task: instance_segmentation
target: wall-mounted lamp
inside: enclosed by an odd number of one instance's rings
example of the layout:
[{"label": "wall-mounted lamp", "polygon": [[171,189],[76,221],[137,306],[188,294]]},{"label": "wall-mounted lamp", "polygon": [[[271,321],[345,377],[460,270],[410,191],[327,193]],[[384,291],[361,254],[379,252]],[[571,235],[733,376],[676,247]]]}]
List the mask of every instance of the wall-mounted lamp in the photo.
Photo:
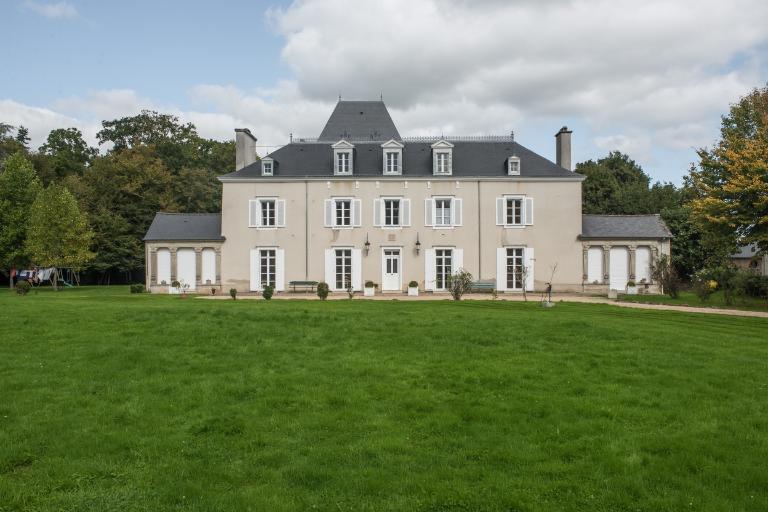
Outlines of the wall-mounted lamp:
[{"label": "wall-mounted lamp", "polygon": [[415,250],[417,255],[419,255],[421,247],[421,244],[419,240],[419,236],[417,232],[417,239],[415,243]]},{"label": "wall-mounted lamp", "polygon": [[366,232],[366,240],[364,244],[364,252],[366,256],[369,254],[370,246],[371,245],[368,238],[368,234]]}]

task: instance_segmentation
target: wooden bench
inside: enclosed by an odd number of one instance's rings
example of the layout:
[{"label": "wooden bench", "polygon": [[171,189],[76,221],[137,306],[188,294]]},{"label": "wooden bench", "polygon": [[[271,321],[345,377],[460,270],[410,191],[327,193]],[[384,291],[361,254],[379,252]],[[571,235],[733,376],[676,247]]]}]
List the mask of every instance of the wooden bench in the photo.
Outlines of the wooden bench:
[{"label": "wooden bench", "polygon": [[472,283],[471,288],[471,292],[492,292],[496,287],[496,281],[477,281]]},{"label": "wooden bench", "polygon": [[292,288],[293,292],[297,292],[297,287],[303,288],[306,292],[314,292],[315,288],[319,283],[316,281],[289,281],[289,286]]}]

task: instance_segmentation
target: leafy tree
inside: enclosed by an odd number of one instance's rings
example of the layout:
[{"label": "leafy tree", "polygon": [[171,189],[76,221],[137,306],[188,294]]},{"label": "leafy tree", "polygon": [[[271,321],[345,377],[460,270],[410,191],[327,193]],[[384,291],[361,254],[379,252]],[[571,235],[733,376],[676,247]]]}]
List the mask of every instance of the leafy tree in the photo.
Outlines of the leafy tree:
[{"label": "leafy tree", "polygon": [[15,127],[9,124],[0,122],[0,163],[10,156],[18,152],[27,153],[27,148],[16,139],[17,138],[11,135]]},{"label": "leafy tree", "polygon": [[[29,258],[24,246],[29,222],[30,208],[40,190],[40,183],[32,165],[25,157],[23,153],[19,152],[6,159],[4,169],[0,174],[0,268],[5,269],[24,266],[29,263]],[[13,286],[12,279],[9,284]]]},{"label": "leafy tree", "polygon": [[731,251],[741,244],[757,243],[762,251],[768,251],[768,87],[754,90],[730,107],[729,114],[722,118],[721,139],[712,149],[701,148],[697,151],[700,159],[698,166],[692,169],[690,175],[694,196],[690,203],[695,221],[714,238],[722,241],[721,245]]},{"label": "leafy tree", "polygon": [[85,141],[81,132],[76,128],[66,128],[64,129],[55,129],[50,132],[45,143],[40,148],[40,153],[47,156],[49,160],[49,165],[53,174],[57,178],[62,178],[72,175],[82,175],[86,167],[98,153],[96,149],[89,146]]},{"label": "leafy tree", "polygon": [[[31,207],[30,214],[30,223],[26,243],[27,251],[36,264],[47,267],[67,267],[80,270],[93,256],[89,249],[93,234],[88,225],[86,217],[80,210],[74,197],[65,187],[54,184],[40,191]],[[54,274],[53,280],[54,290],[57,286],[58,269]]]},{"label": "leafy tree", "polygon": [[693,221],[690,207],[677,207],[662,209],[661,216],[673,235],[671,261],[674,266],[678,276],[683,279],[690,279],[695,272],[705,266],[712,253],[706,249],[706,236]]},{"label": "leafy tree", "polygon": [[28,149],[28,145],[30,140],[29,134],[29,130],[23,126],[19,126],[15,140],[20,144],[26,149]]}]

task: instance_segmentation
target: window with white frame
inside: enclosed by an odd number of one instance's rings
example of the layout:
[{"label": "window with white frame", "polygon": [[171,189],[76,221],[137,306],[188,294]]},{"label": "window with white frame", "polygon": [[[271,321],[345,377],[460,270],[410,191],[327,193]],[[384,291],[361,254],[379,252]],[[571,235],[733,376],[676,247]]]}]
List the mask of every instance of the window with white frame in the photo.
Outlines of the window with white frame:
[{"label": "window with white frame", "polygon": [[436,160],[436,165],[435,174],[447,175],[451,174],[449,163],[450,154],[447,152],[436,152],[435,156]]},{"label": "window with white frame", "polygon": [[496,201],[496,224],[500,226],[509,227],[523,227],[533,225],[533,197],[520,195],[499,196]]},{"label": "window with white frame", "polygon": [[337,174],[350,174],[351,172],[350,162],[351,158],[351,152],[337,152],[337,163],[336,170]]},{"label": "window with white frame", "polygon": [[348,228],[359,227],[361,224],[361,200],[348,197],[325,199],[325,226],[332,228]]},{"label": "window with white frame", "polygon": [[342,140],[330,146],[333,148],[334,157],[334,175],[349,175],[353,174],[353,165],[354,145],[344,140]]},{"label": "window with white frame", "polygon": [[338,290],[344,290],[351,286],[352,282],[352,249],[335,249],[335,288]]},{"label": "window with white frame", "polygon": [[337,226],[347,227],[352,226],[352,199],[337,199],[335,202],[334,225]]},{"label": "window with white frame", "polygon": [[508,159],[508,175],[520,175],[520,171],[521,165],[520,158],[516,156],[510,156]]},{"label": "window with white frame", "polygon": [[435,216],[434,226],[448,226],[452,225],[452,198],[437,198],[434,200]]},{"label": "window with white frame", "polygon": [[434,197],[426,199],[425,204],[425,225],[437,228],[451,228],[462,225],[462,199],[448,196],[450,197]]},{"label": "window with white frame", "polygon": [[270,159],[266,159],[266,158],[262,160],[262,175],[267,176],[272,176],[273,174],[273,170],[274,162]]},{"label": "window with white frame", "polygon": [[524,284],[524,248],[506,248],[506,288],[509,290],[521,290]]},{"label": "window with white frame", "polygon": [[381,145],[383,152],[383,160],[382,167],[384,175],[402,175],[402,153],[404,145],[393,139]]},{"label": "window with white frame", "polygon": [[258,198],[249,201],[249,227],[262,228],[272,228],[285,227],[285,201],[275,198]]},{"label": "window with white frame", "polygon": [[453,145],[445,140],[441,140],[431,145],[433,155],[433,175],[452,175],[452,155]]},{"label": "window with white frame", "polygon": [[400,153],[395,151],[386,151],[386,166],[385,170],[386,174],[400,174],[400,163],[399,161],[400,157]]},{"label": "window with white frame", "polygon": [[259,254],[260,266],[260,281],[262,288],[268,285],[274,288],[276,281],[276,249],[261,249]]},{"label": "window with white frame", "polygon": [[505,225],[519,225],[523,224],[523,198],[506,197],[505,202]]},{"label": "window with white frame", "polygon": [[435,290],[445,290],[448,285],[449,276],[452,274],[453,258],[453,253],[452,249],[435,249]]},{"label": "window with white frame", "polygon": [[373,209],[374,207],[374,226],[385,228],[398,228],[410,226],[410,199],[399,197],[383,197],[374,199]]},{"label": "window with white frame", "polygon": [[384,226],[389,227],[397,227],[401,226],[400,207],[401,203],[401,199],[383,199],[384,213]]}]

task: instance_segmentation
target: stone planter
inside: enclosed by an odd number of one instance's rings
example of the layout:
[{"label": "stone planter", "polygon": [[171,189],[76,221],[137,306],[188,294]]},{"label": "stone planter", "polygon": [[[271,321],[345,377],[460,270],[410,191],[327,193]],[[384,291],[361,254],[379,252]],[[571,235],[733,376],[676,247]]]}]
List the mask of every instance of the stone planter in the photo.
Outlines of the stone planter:
[{"label": "stone planter", "polygon": [[419,294],[419,288],[417,287],[408,287],[408,290],[407,295],[410,296],[418,296]]},{"label": "stone planter", "polygon": [[373,297],[375,294],[375,287],[364,287],[364,296],[367,297]]},{"label": "stone planter", "polygon": [[638,290],[637,286],[627,286],[627,294],[630,295],[637,295],[638,291]]}]

